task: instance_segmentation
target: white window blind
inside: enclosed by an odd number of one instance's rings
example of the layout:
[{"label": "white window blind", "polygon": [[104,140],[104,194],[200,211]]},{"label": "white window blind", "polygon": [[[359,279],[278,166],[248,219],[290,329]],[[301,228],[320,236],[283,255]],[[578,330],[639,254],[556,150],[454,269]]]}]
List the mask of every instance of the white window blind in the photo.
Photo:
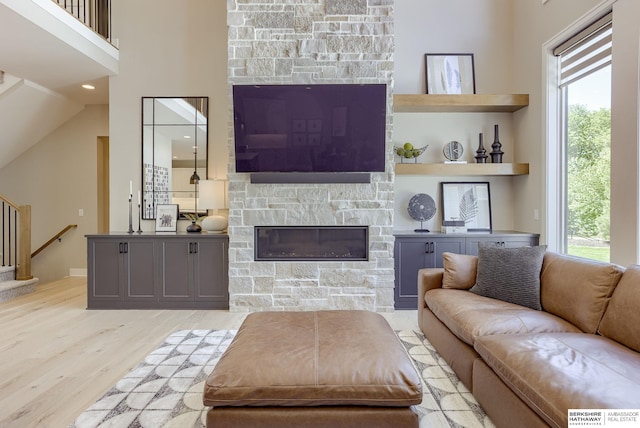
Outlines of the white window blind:
[{"label": "white window blind", "polygon": [[553,54],[560,57],[560,87],[566,86],[573,82],[599,70],[611,64],[612,36],[612,21],[611,12],[596,21],[564,42],[554,49]]}]

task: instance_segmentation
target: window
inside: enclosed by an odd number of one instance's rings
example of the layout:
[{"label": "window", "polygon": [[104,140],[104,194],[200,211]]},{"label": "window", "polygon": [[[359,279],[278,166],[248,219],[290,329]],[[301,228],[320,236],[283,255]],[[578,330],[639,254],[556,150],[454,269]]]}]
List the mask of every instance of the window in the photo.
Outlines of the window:
[{"label": "window", "polygon": [[559,113],[558,175],[555,181],[559,184],[558,206],[558,250],[570,254],[609,262],[610,189],[611,99],[611,64],[612,30],[611,14],[607,14],[557,47],[553,52],[559,59],[558,75]]}]

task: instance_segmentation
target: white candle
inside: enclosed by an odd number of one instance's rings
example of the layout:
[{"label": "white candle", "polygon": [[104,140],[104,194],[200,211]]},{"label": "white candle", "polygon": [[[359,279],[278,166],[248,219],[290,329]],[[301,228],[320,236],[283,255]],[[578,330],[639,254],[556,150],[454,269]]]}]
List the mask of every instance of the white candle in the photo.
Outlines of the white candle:
[{"label": "white candle", "polygon": [[132,181],[130,181],[129,186],[129,199],[132,199]]},{"label": "white candle", "polygon": [[140,206],[141,202],[141,193],[139,189],[137,193],[138,199],[138,206]]}]

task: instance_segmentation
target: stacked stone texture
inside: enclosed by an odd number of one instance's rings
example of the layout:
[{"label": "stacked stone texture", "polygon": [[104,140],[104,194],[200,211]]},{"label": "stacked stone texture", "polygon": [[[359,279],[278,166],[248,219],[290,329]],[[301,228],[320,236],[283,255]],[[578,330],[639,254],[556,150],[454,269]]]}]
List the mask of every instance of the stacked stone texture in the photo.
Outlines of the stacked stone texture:
[{"label": "stacked stone texture", "polygon": [[[393,201],[392,102],[394,38],[393,33],[393,0],[228,0],[228,14],[229,144],[231,156],[229,170],[229,286],[231,311],[344,309],[365,309],[377,311],[392,311],[394,301],[393,224]],[[371,184],[251,184],[248,174],[235,174],[233,136],[232,85],[256,83],[273,84],[384,83],[388,85],[387,116],[387,152],[385,173],[372,173]],[[254,225],[282,226],[369,225],[369,261],[332,262],[254,262]]]}]

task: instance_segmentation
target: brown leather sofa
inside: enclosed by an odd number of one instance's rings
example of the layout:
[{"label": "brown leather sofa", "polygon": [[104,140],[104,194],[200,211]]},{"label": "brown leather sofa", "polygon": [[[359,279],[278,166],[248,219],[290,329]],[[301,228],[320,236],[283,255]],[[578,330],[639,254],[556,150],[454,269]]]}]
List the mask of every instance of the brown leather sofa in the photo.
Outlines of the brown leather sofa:
[{"label": "brown leather sofa", "polygon": [[640,266],[634,265],[626,269],[616,265],[563,255],[547,251],[544,256],[540,278],[541,311],[474,294],[468,290],[475,282],[477,257],[445,254],[445,268],[422,269],[418,274],[419,300],[418,317],[421,330],[474,396],[497,427],[567,427],[569,409],[640,409]]}]

